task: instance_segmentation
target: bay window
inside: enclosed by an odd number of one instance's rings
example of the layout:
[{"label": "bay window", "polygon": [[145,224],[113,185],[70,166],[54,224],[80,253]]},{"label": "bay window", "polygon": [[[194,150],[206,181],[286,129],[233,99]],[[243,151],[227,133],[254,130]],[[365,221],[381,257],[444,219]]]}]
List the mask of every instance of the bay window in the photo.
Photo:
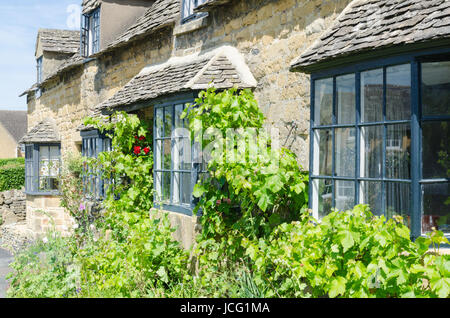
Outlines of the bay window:
[{"label": "bay window", "polygon": [[340,69],[323,71],[312,75],[311,144],[310,172],[311,188],[311,206],[315,216],[319,219],[330,213],[332,209],[347,210],[360,203],[369,204],[374,214],[387,216],[401,215],[416,237],[424,234],[434,227],[450,235],[450,59],[448,54],[437,57],[414,55],[358,64]]},{"label": "bay window", "polygon": [[81,41],[80,46],[81,50],[81,54],[83,57],[87,57],[100,51],[100,8],[98,8],[88,14],[84,14],[81,19]]}]

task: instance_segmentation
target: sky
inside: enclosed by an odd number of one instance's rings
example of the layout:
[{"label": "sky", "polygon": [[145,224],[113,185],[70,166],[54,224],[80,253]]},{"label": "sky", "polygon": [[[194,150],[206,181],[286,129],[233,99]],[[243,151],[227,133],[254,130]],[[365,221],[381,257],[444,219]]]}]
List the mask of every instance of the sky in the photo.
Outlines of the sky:
[{"label": "sky", "polygon": [[26,96],[20,97],[18,96],[32,86],[36,81],[36,61],[34,56],[37,33],[39,28],[71,29],[74,30],[79,30],[80,10],[81,0],[0,0],[0,110],[26,110]]}]

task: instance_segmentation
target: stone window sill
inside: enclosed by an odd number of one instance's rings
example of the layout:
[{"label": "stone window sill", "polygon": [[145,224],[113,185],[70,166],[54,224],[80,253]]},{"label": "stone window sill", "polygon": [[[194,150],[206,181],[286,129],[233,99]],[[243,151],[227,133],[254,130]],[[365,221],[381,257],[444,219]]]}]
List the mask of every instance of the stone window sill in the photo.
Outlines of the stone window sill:
[{"label": "stone window sill", "polygon": [[179,25],[175,27],[173,32],[175,37],[176,36],[177,36],[192,32],[203,28],[209,25],[209,17],[208,15],[196,19],[191,21],[184,24]]}]

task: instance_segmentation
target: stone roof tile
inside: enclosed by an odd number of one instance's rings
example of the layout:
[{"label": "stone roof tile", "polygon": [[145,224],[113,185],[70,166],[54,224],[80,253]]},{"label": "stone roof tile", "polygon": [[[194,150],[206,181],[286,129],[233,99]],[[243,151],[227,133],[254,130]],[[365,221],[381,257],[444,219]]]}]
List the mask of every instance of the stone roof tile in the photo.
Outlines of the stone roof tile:
[{"label": "stone roof tile", "polygon": [[80,46],[80,32],[78,31],[67,30],[47,29],[39,29],[38,34],[38,39],[40,39],[43,51],[63,53],[74,53],[79,52]]},{"label": "stone roof tile", "polygon": [[450,38],[450,1],[446,0],[356,0],[351,2],[337,19],[334,25],[322,35],[320,39],[316,42],[305,52],[291,63],[291,70],[305,70],[312,65],[332,59],[374,49],[378,49],[395,45],[400,45],[446,38]]},{"label": "stone roof tile", "polygon": [[215,7],[229,3],[232,0],[207,0],[202,4],[198,5],[194,10],[196,12],[207,12],[209,11]]},{"label": "stone roof tile", "polygon": [[55,124],[54,120],[50,118],[46,118],[40,122],[27,133],[18,143],[24,144],[31,143],[59,143],[60,139],[58,131]]}]

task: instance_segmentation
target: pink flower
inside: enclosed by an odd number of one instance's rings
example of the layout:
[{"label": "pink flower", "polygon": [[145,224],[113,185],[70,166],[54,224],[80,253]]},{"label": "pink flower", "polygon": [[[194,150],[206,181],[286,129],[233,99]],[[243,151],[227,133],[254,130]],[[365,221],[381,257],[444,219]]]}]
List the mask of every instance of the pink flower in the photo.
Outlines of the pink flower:
[{"label": "pink flower", "polygon": [[79,210],[80,211],[84,211],[86,208],[84,204],[82,203],[80,203]]}]

